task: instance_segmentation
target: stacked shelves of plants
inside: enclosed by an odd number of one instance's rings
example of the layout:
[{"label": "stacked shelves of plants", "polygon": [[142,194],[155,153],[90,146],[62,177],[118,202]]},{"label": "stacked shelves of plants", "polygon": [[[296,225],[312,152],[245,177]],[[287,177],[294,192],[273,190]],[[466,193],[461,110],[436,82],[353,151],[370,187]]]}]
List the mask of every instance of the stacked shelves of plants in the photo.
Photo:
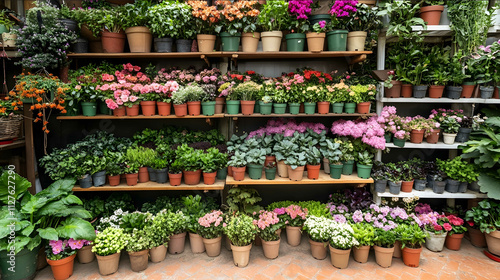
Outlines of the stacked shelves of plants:
[{"label": "stacked shelves of plants", "polygon": [[[387,18],[386,26],[379,34],[377,58],[377,76],[383,81],[377,100],[377,110],[379,121],[385,128],[387,145],[393,152],[383,157],[400,162],[381,165],[374,169],[374,200],[378,203],[385,197],[447,198],[449,204],[453,204],[455,198],[469,199],[487,197],[486,193],[480,193],[477,182],[487,166],[476,161],[463,162],[457,155],[457,150],[464,149],[463,158],[473,158],[478,155],[467,155],[471,150],[471,144],[466,144],[472,131],[485,131],[489,125],[484,123],[485,115],[480,109],[490,105],[499,104],[496,72],[498,68],[494,51],[500,47],[499,43],[490,39],[492,45],[484,46],[488,35],[496,34],[495,23],[486,11],[488,7],[487,1],[476,1],[465,3],[457,1],[447,1],[447,12],[435,20],[417,16],[419,6],[408,1],[394,1],[383,6],[382,14]],[[411,157],[418,157],[423,159],[438,158],[455,158],[447,161],[425,162],[414,160],[405,160]],[[454,187],[459,181],[462,185],[459,189]],[[446,150],[450,151],[448,155],[441,153]],[[383,159],[380,152],[376,159]],[[446,185],[446,191],[440,187]],[[397,158],[394,151],[398,151]],[[455,167],[449,168],[452,163]]]}]

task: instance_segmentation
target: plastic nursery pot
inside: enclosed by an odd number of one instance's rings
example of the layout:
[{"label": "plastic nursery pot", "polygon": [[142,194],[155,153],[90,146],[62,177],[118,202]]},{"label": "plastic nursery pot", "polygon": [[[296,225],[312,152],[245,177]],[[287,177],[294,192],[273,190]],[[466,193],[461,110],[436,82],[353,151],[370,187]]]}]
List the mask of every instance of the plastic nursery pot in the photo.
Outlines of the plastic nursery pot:
[{"label": "plastic nursery pot", "polygon": [[412,192],[414,182],[413,180],[411,181],[402,181],[401,186],[401,192]]},{"label": "plastic nursery pot", "polygon": [[184,183],[188,185],[196,185],[200,183],[201,179],[201,170],[192,171],[188,171],[184,170],[183,173],[184,179]]},{"label": "plastic nursery pot", "polygon": [[441,15],[444,9],[444,6],[440,5],[432,5],[430,6],[425,6],[421,8],[420,9],[420,17],[429,25],[439,25],[440,19],[441,19]]},{"label": "plastic nursery pot", "polygon": [[225,180],[227,176],[228,168],[226,167],[224,168],[223,168],[217,171],[217,179],[221,180]]},{"label": "plastic nursery pot", "polygon": [[447,234],[448,233],[437,234],[431,233],[433,232],[428,232],[429,236],[427,237],[426,238],[425,244],[427,248],[431,251],[435,252],[439,252],[443,250],[444,245]]},{"label": "plastic nursery pot", "polygon": [[402,182],[396,182],[388,181],[389,188],[389,192],[392,194],[396,194],[397,195],[399,194],[401,190],[401,186]]},{"label": "plastic nursery pot", "polygon": [[419,266],[420,256],[422,249],[422,247],[417,249],[414,249],[406,247],[402,249],[402,256],[404,264],[410,267],[417,267]]},{"label": "plastic nursery pot", "polygon": [[241,107],[241,111],[243,115],[252,115],[254,112],[255,105],[255,101],[248,101],[242,100],[240,101]]},{"label": "plastic nursery pot", "polygon": [[172,52],[173,40],[172,38],[154,38],[154,48],[155,52],[165,53],[169,53]]},{"label": "plastic nursery pot", "polygon": [[363,31],[353,31],[348,33],[347,38],[347,51],[364,51],[365,47],[365,43],[367,36],[367,32]]},{"label": "plastic nursery pot", "polygon": [[326,33],[326,38],[329,52],[330,51],[346,51],[347,47],[347,39],[348,31],[346,30],[333,30]]},{"label": "plastic nursery pot", "polygon": [[141,167],[139,168],[138,179],[139,183],[144,183],[149,181],[149,174],[147,168],[148,167]]},{"label": "plastic nursery pot", "polygon": [[290,246],[295,247],[300,245],[301,239],[301,227],[297,227],[289,226],[287,225],[285,229],[286,229],[286,232],[287,242]]},{"label": "plastic nursery pot", "polygon": [[110,255],[106,256],[102,256],[96,255],[97,261],[98,261],[99,273],[103,276],[109,275],[114,273],[117,272],[119,265],[120,257],[121,253],[117,253]]},{"label": "plastic nursery pot", "polygon": [[152,35],[148,27],[139,26],[135,27],[126,28],[125,33],[126,33],[131,53],[138,52],[150,52],[152,43]]},{"label": "plastic nursery pot", "polygon": [[446,237],[445,245],[447,249],[456,251],[460,250],[461,245],[463,237],[464,237],[464,233],[460,234],[455,234],[449,235],[449,233]]},{"label": "plastic nursery pot", "polygon": [[413,87],[413,97],[416,98],[423,98],[427,95],[426,94],[428,87],[427,85],[418,85]]},{"label": "plastic nursery pot", "polygon": [[203,240],[203,238],[198,234],[189,232],[189,238],[191,250],[193,254],[199,254],[205,252],[205,246]]},{"label": "plastic nursery pot", "polygon": [[132,174],[125,174],[127,185],[132,186],[137,185],[138,181],[138,173],[134,173]]},{"label": "plastic nursery pot", "polygon": [[432,144],[436,144],[438,142],[441,130],[439,129],[433,129],[433,130],[426,138],[426,142]]},{"label": "plastic nursery pot", "polygon": [[243,52],[256,52],[258,47],[258,44],[260,40],[260,33],[258,32],[250,32],[248,33],[242,33],[241,41],[242,49]]},{"label": "plastic nursery pot", "polygon": [[424,191],[427,185],[427,180],[423,180],[415,179],[414,182],[414,189],[418,191]]},{"label": "plastic nursery pot", "polygon": [[285,114],[287,105],[286,103],[273,103],[273,107],[275,115],[276,114]]},{"label": "plastic nursery pot", "polygon": [[233,175],[233,179],[236,181],[240,181],[244,180],[245,174],[246,166],[240,167],[234,167],[233,165],[232,169]]},{"label": "plastic nursery pot", "polygon": [[[7,252],[2,252],[0,255],[0,263],[1,273],[2,279],[9,279],[13,280],[24,279],[33,279],[35,275],[37,268],[37,255],[40,250],[40,245],[31,251],[27,249],[23,249],[19,252],[13,256],[9,256]],[[11,257],[15,257],[15,267],[14,271],[8,269],[12,267],[10,261],[11,261]]]},{"label": "plastic nursery pot", "polygon": [[342,162],[343,164],[342,174],[345,175],[352,175],[354,167],[354,160],[348,160],[350,161]]},{"label": "plastic nursery pot", "polygon": [[95,116],[97,112],[97,106],[96,102],[81,102],[82,110],[82,114],[85,116]]},{"label": "plastic nursery pot", "polygon": [[293,169],[289,166],[287,164],[288,177],[290,180],[295,181],[300,181],[302,180],[305,167],[306,166],[298,166],[297,168]]},{"label": "plastic nursery pot", "polygon": [[312,102],[304,102],[304,110],[305,114],[314,114],[316,110],[316,103]]},{"label": "plastic nursery pot", "polygon": [[380,266],[386,268],[391,266],[392,264],[392,260],[395,247],[390,248],[386,248],[377,246],[375,245],[374,247],[376,263]]},{"label": "plastic nursery pot", "polygon": [[446,183],[445,181],[434,181],[433,184],[432,189],[433,187],[433,192],[439,194],[443,194],[445,189]]},{"label": "plastic nursery pot", "polygon": [[104,101],[101,101],[98,103],[99,109],[100,114],[107,115],[111,115],[112,113],[111,109],[109,109]]},{"label": "plastic nursery pot", "polygon": [[204,53],[211,52],[214,50],[216,38],[216,35],[200,34],[197,35],[198,51]]},{"label": "plastic nursery pot", "polygon": [[331,258],[331,264],[335,267],[340,269],[344,269],[348,267],[349,260],[351,249],[345,250],[336,249],[329,245],[330,252]]},{"label": "plastic nursery pot", "polygon": [[310,247],[311,251],[311,255],[316,259],[321,260],[325,259],[327,254],[327,248],[326,244],[322,242],[318,242],[314,241],[309,238]]},{"label": "plastic nursery pot", "polygon": [[219,236],[219,237],[211,239],[207,239],[203,238],[202,241],[206,250],[207,256],[212,257],[216,257],[220,255],[222,242],[222,236]]},{"label": "plastic nursery pot", "polygon": [[248,164],[247,166],[248,172],[250,179],[256,180],[260,180],[262,176],[262,173],[263,165],[253,164]]},{"label": "plastic nursery pot", "polygon": [[400,147],[404,147],[405,145],[406,140],[404,139],[399,139],[395,137],[393,137],[393,141],[394,145]]},{"label": "plastic nursery pot", "polygon": [[494,90],[494,87],[492,86],[481,86],[479,87],[480,91],[480,97],[483,99],[488,99],[492,98]]},{"label": "plastic nursery pot", "polygon": [[235,115],[239,113],[240,109],[240,100],[226,100],[227,115],[228,114]]},{"label": "plastic nursery pot", "polygon": [[332,106],[332,113],[339,114],[343,113],[344,103],[333,103]]},{"label": "plastic nursery pot", "polygon": [[130,260],[131,270],[135,272],[139,272],[147,269],[148,265],[148,259],[149,249],[148,249],[137,252],[128,252],[128,253]]},{"label": "plastic nursery pot", "polygon": [[371,102],[364,102],[356,104],[356,109],[357,113],[362,114],[368,114],[370,111],[371,106]]},{"label": "plastic nursery pot", "polygon": [[306,34],[307,40],[308,50],[311,52],[322,52],[324,49],[324,45],[325,41],[326,33],[324,33],[310,32]]},{"label": "plastic nursery pot", "polygon": [[460,182],[456,180],[451,179],[447,179],[445,189],[448,192],[453,193],[457,193],[459,188]]},{"label": "plastic nursery pot", "polygon": [[271,114],[272,110],[272,103],[264,103],[263,101],[259,101],[260,109],[260,113],[263,115],[267,115]]},{"label": "plastic nursery pot", "polygon": [[402,84],[401,87],[401,97],[406,98],[410,98],[412,97],[413,85],[409,84]]},{"label": "plastic nursery pot", "polygon": [[321,114],[328,114],[329,112],[330,106],[330,102],[326,101],[322,102],[317,102],[318,109],[318,113]]},{"label": "plastic nursery pot", "polygon": [[343,166],[342,164],[329,164],[330,170],[330,177],[334,179],[340,179],[342,174]]},{"label": "plastic nursery pot", "polygon": [[289,110],[290,114],[295,115],[299,114],[300,108],[300,103],[289,103],[288,106],[289,106]]},{"label": "plastic nursery pot", "polygon": [[469,182],[460,182],[458,189],[458,192],[461,193],[465,193],[467,191],[468,183]]},{"label": "plastic nursery pot", "polygon": [[215,102],[216,102],[215,109],[215,114],[219,114],[223,113],[224,109],[225,99],[224,97],[216,97]]},{"label": "plastic nursery pot", "polygon": [[201,102],[202,112],[203,115],[207,116],[211,116],[215,114],[215,108],[216,102],[214,101],[210,101],[206,102]]},{"label": "plastic nursery pot", "polygon": [[92,178],[89,174],[85,174],[80,180],[79,178],[79,183],[81,188],[88,188],[92,187]]},{"label": "plastic nursery pot", "polygon": [[307,177],[308,179],[317,180],[319,177],[319,173],[321,165],[320,164],[316,165],[310,165],[308,164],[306,165],[307,169]]},{"label": "plastic nursery pot", "polygon": [[423,139],[425,131],[424,129],[419,129],[421,130],[412,129],[410,135],[410,142],[413,143],[419,144],[423,142]]},{"label": "plastic nursery pot", "polygon": [[261,36],[263,51],[266,52],[276,52],[280,50],[281,44],[281,40],[284,34],[280,31],[269,31],[267,32],[261,32]]},{"label": "plastic nursery pot", "polygon": [[356,109],[356,103],[345,103],[344,106],[344,112],[348,114],[354,114]]},{"label": "plastic nursery pot", "polygon": [[122,175],[116,175],[112,176],[108,175],[108,179],[110,187],[111,186],[116,186],[120,184],[121,176]]},{"label": "plastic nursery pot", "polygon": [[387,184],[387,180],[376,180],[375,183],[375,191],[379,193],[384,193],[386,189]]},{"label": "plastic nursery pot", "polygon": [[237,33],[233,35],[227,32],[221,32],[220,34],[222,51],[235,52],[239,51],[238,50],[241,38],[241,33]]},{"label": "plastic nursery pot", "polygon": [[286,164],[285,164],[283,160],[279,161],[277,161],[277,170],[278,176],[282,177],[283,178],[288,178],[289,174],[288,173],[288,168]]},{"label": "plastic nursery pot", "polygon": [[199,101],[190,101],[186,103],[188,104],[187,105],[188,113],[191,116],[197,116],[201,114],[201,102]]},{"label": "plastic nursery pot", "polygon": [[182,233],[172,235],[168,243],[168,252],[171,254],[179,254],[183,252],[185,248],[186,231]]},{"label": "plastic nursery pot", "polygon": [[177,39],[176,42],[176,48],[177,52],[191,52],[191,49],[193,40],[187,39]]},{"label": "plastic nursery pot", "polygon": [[[463,93],[463,91],[468,91],[468,88],[461,89],[463,88],[460,86],[447,86],[446,89],[446,97],[450,98],[451,99],[458,99],[462,97]],[[474,89],[474,85],[472,85],[472,90]],[[471,96],[472,95],[472,91],[470,91]],[[467,93],[468,95],[468,92]],[[469,97],[470,99],[470,96]]]},{"label": "plastic nursery pot", "polygon": [[187,114],[187,104],[174,104],[173,106],[174,108],[175,116],[180,117],[186,116]]},{"label": "plastic nursery pot", "polygon": [[173,173],[168,173],[169,181],[170,185],[173,186],[179,186],[181,183],[182,177],[182,173],[172,174]]},{"label": "plastic nursery pot", "polygon": [[358,177],[363,179],[367,179],[370,178],[371,171],[372,167],[372,165],[363,165],[358,163],[357,166]]},{"label": "plastic nursery pot", "polygon": [[100,186],[104,185],[106,182],[106,171],[101,171],[93,174],[92,177],[93,185],[97,187]]},{"label": "plastic nursery pot", "polygon": [[127,116],[138,116],[139,114],[139,105],[137,104],[133,105],[131,107],[125,106]]},{"label": "plastic nursery pot", "polygon": [[[160,184],[163,184],[167,182],[168,180],[168,168],[164,168],[162,169],[157,169],[153,170],[153,172],[156,176],[156,182]],[[179,183],[180,185],[180,180]]]},{"label": "plastic nursery pot", "polygon": [[87,53],[88,51],[89,43],[87,39],[83,38],[77,38],[74,44],[72,44],[72,49],[74,53]]},{"label": "plastic nursery pot", "polygon": [[125,116],[126,111],[124,106],[118,108],[113,110],[113,115],[117,117],[121,117]]},{"label": "plastic nursery pot", "polygon": [[297,52],[301,52],[304,51],[306,40],[306,34],[302,33],[291,33],[286,35],[285,36],[285,37],[287,45],[287,51]]},{"label": "plastic nursery pot", "polygon": [[252,247],[252,244],[245,246],[236,246],[231,243],[230,245],[233,257],[233,261],[234,265],[241,268],[241,267],[245,267],[248,265],[250,256],[250,252]]},{"label": "plastic nursery pot", "polygon": [[429,88],[429,97],[432,98],[441,98],[443,95],[444,90],[445,86],[443,85],[431,85]]},{"label": "plastic nursery pot", "polygon": [[203,176],[204,184],[207,185],[213,185],[215,183],[217,172],[215,172],[207,173],[203,172]]},{"label": "plastic nursery pot", "polygon": [[329,160],[325,158],[324,157],[322,161],[323,163],[323,167],[325,174],[330,174],[330,171]]},{"label": "plastic nursery pot", "polygon": [[472,133],[472,128],[463,128],[461,127],[455,139],[455,142],[463,143],[468,141],[470,136],[471,131]]},{"label": "plastic nursery pot", "polygon": [[270,169],[266,168],[265,171],[265,175],[267,180],[275,180],[276,172],[276,168],[272,168]]},{"label": "plastic nursery pot", "polygon": [[318,23],[323,20],[327,22],[325,23],[329,23],[331,22],[331,18],[329,14],[318,14],[314,15],[310,15],[308,19],[312,27],[315,23]]},{"label": "plastic nursery pot", "polygon": [[462,85],[462,89],[461,93],[460,98],[471,98],[474,92],[475,86],[476,86],[474,82],[464,82]]},{"label": "plastic nursery pot", "polygon": [[454,144],[457,134],[447,133],[443,133],[443,140],[444,144],[450,145]]},{"label": "plastic nursery pot", "polygon": [[142,101],[140,102],[142,113],[145,116],[152,116],[156,114],[156,101]]},{"label": "plastic nursery pot", "polygon": [[371,246],[367,246],[369,245],[365,246],[355,247],[353,249],[353,256],[355,261],[361,263],[366,263],[368,260],[368,258]]},{"label": "plastic nursery pot", "polygon": [[77,251],[78,262],[82,264],[90,263],[90,262],[94,261],[95,257],[95,255],[91,250],[93,246],[91,245],[83,246],[83,247]]},{"label": "plastic nursery pot", "polygon": [[402,82],[392,80],[394,81],[391,81],[392,86],[391,88],[385,87],[384,88],[384,97],[389,98],[399,98],[401,95]]},{"label": "plastic nursery pot", "polygon": [[272,162],[276,162],[276,157],[274,156],[266,156],[264,164],[265,167],[266,165],[267,167],[268,163]]},{"label": "plastic nursery pot", "polygon": [[156,263],[162,262],[165,258],[166,257],[167,249],[164,244],[159,246],[150,248],[150,256],[151,262]]}]

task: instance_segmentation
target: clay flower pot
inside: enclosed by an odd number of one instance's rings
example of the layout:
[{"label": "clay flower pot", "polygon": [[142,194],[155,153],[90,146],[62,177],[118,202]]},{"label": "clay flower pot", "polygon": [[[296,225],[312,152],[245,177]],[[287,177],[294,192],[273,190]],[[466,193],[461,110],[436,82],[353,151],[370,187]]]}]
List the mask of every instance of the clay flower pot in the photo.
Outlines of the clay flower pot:
[{"label": "clay flower pot", "polygon": [[471,244],[476,247],[483,248],[487,246],[486,241],[485,233],[482,232],[478,229],[473,228],[469,226],[467,226]]},{"label": "clay flower pot", "polygon": [[276,241],[268,241],[262,240],[262,246],[264,254],[265,257],[269,259],[274,259],[278,257],[279,256],[279,252],[280,244],[281,239],[280,239]]},{"label": "clay flower pot", "polygon": [[225,98],[223,97],[216,97],[215,102],[216,100],[215,110],[215,114],[219,114],[223,113],[224,106],[225,102]]},{"label": "clay flower pot", "polygon": [[385,87],[384,90],[384,96],[387,98],[399,98],[401,95],[401,91],[402,83],[399,81],[394,81],[394,80],[390,82],[393,86],[390,88]]},{"label": "clay flower pot", "polygon": [[131,53],[138,52],[150,52],[152,44],[152,35],[148,27],[140,26],[135,27],[130,27],[125,30],[129,44],[130,50]]},{"label": "clay flower pot", "polygon": [[204,53],[209,53],[213,51],[214,49],[216,39],[216,35],[198,34],[197,37],[198,51]]},{"label": "clay flower pot", "polygon": [[170,173],[168,174],[169,180],[170,185],[175,186],[179,186],[181,183],[182,177],[182,173],[180,173],[174,174]]},{"label": "clay flower pot", "polygon": [[242,40],[242,51],[245,52],[256,52],[258,47],[258,45],[260,38],[260,33],[258,32],[251,32],[247,33],[242,33],[241,42]]},{"label": "clay flower pot", "polygon": [[326,36],[326,33],[308,32],[310,33],[306,33],[307,42],[308,50],[311,52],[322,52],[324,48],[324,44]]},{"label": "clay flower pot", "polygon": [[184,179],[184,183],[188,185],[196,185],[200,183],[201,179],[201,170],[197,170],[195,171],[183,171]]},{"label": "clay flower pot", "polygon": [[433,129],[433,130],[426,138],[426,142],[431,144],[435,144],[438,143],[439,138],[441,130],[439,129]]},{"label": "clay flower pot", "polygon": [[126,112],[125,107],[122,106],[118,108],[113,110],[113,115],[117,117],[122,117],[126,115]]},{"label": "clay flower pot", "polygon": [[287,166],[288,176],[289,179],[293,181],[300,181],[302,180],[305,166],[299,166],[295,169],[293,169],[289,166]]},{"label": "clay flower pot", "polygon": [[138,116],[139,114],[139,105],[137,104],[133,105],[131,107],[125,106],[126,114],[128,116]]},{"label": "clay flower pot", "polygon": [[123,53],[125,45],[126,35],[124,31],[120,31],[119,33],[114,33],[103,30],[101,35],[102,47],[104,53]]},{"label": "clay flower pot", "polygon": [[362,114],[368,114],[370,112],[371,102],[361,102],[363,103],[359,103],[356,105],[357,111],[357,113]]},{"label": "clay flower pot", "polygon": [[401,188],[401,192],[408,192],[406,193],[412,192],[413,188],[414,180],[410,181],[402,181]]},{"label": "clay flower pot", "polygon": [[447,235],[446,238],[445,245],[447,249],[456,251],[460,250],[462,240],[464,236],[463,232],[462,234],[457,234]]},{"label": "clay flower pot", "polygon": [[145,116],[152,116],[156,114],[156,101],[142,101],[140,102],[142,113]]},{"label": "clay flower pot", "polygon": [[189,235],[190,245],[192,253],[197,254],[205,252],[205,248],[203,239],[199,234],[193,233],[190,232]]},{"label": "clay flower pot", "polygon": [[172,235],[168,243],[168,252],[171,254],[179,254],[183,252],[184,251],[185,243],[186,232],[178,234],[176,234]]},{"label": "clay flower pot", "polygon": [[73,274],[73,270],[74,260],[76,256],[76,254],[71,255],[71,256],[64,258],[60,260],[51,260],[47,259],[47,262],[51,267],[52,272],[55,280],[63,280],[68,278]]},{"label": "clay flower pot", "polygon": [[241,111],[243,115],[251,115],[254,113],[255,101],[256,100],[250,101],[241,100],[240,105],[241,103]]},{"label": "clay flower pot", "polygon": [[441,14],[444,10],[444,6],[440,5],[433,5],[431,6],[425,6],[421,8],[420,9],[420,16],[426,23],[427,21],[427,25],[439,25]]},{"label": "clay flower pot", "polygon": [[327,114],[329,113],[330,103],[331,102],[326,101],[324,102],[317,102],[318,112],[320,114]]},{"label": "clay flower pot", "polygon": [[425,131],[424,129],[419,129],[421,130],[412,129],[410,135],[410,142],[413,143],[419,144],[423,142],[423,139]]},{"label": "clay flower pot", "polygon": [[441,98],[443,95],[444,90],[445,86],[443,85],[431,85],[429,88],[429,97],[432,98]]},{"label": "clay flower pot", "polygon": [[149,181],[149,173],[147,169],[147,167],[140,167],[138,177],[139,183],[144,183]]},{"label": "clay flower pot", "polygon": [[413,89],[413,85],[409,84],[402,84],[401,95],[401,97],[405,98],[409,98],[412,97]]},{"label": "clay flower pot", "polygon": [[213,185],[215,183],[217,172],[208,173],[204,172],[203,171],[203,176],[204,184],[209,185]]},{"label": "clay flower pot", "polygon": [[355,261],[361,263],[365,263],[367,262],[371,246],[361,246],[359,247],[354,247],[353,250],[353,256]]},{"label": "clay flower pot", "polygon": [[233,261],[236,267],[245,267],[248,265],[249,261],[250,253],[252,246],[252,244],[245,246],[236,246],[231,243],[231,249],[233,256]]},{"label": "clay flower pot", "polygon": [[414,249],[406,247],[402,249],[402,256],[404,264],[410,267],[418,267],[419,265],[420,257],[422,249],[422,247],[417,249]]},{"label": "clay flower pot", "polygon": [[158,112],[159,115],[162,116],[167,116],[171,114],[171,103],[169,102],[157,102]]},{"label": "clay flower pot", "polygon": [[159,246],[151,248],[150,251],[150,256],[151,262],[156,263],[162,262],[165,258],[166,257],[167,249],[164,244]]},{"label": "clay flower pot", "polygon": [[325,259],[327,254],[327,244],[323,242],[318,242],[314,241],[309,238],[310,247],[311,251],[311,255],[316,259],[321,260]]},{"label": "clay flower pot", "polygon": [[83,246],[83,247],[77,251],[77,255],[79,263],[84,264],[92,262],[95,258],[95,255],[91,250],[93,246],[92,245]]},{"label": "clay flower pot", "polygon": [[278,176],[282,177],[283,178],[288,178],[288,170],[287,166],[284,162],[283,160],[277,162],[277,168]]},{"label": "clay flower pot", "polygon": [[210,257],[216,257],[220,255],[221,251],[222,240],[222,236],[219,236],[219,237],[211,239],[207,239],[203,238],[202,241],[206,250],[207,255]]},{"label": "clay flower pot", "polygon": [[276,162],[276,157],[274,156],[266,156],[265,163],[264,161],[264,166],[268,166],[266,165],[271,162]]},{"label": "clay flower pot", "polygon": [[136,185],[138,182],[138,173],[134,173],[132,174],[125,174],[126,179],[127,183],[127,185],[132,186]]},{"label": "clay flower pot", "polygon": [[311,165],[307,164],[307,175],[308,179],[316,180],[319,178],[319,174],[321,165],[320,164],[316,165]]},{"label": "clay flower pot", "polygon": [[331,258],[331,264],[335,267],[341,269],[347,268],[349,260],[351,249],[346,250],[342,250],[334,248],[331,245],[329,246]]},{"label": "clay flower pot", "polygon": [[500,231],[496,230],[497,231],[489,232],[491,233],[485,235],[486,239],[486,242],[488,247],[488,251],[493,254],[498,255],[496,256],[500,255]]},{"label": "clay flower pot", "polygon": [[139,272],[144,270],[147,269],[148,265],[148,259],[149,249],[148,249],[137,252],[128,252],[130,260],[131,268],[131,270],[135,272]]},{"label": "clay flower pot", "polygon": [[288,226],[287,224],[286,229],[287,242],[290,246],[295,247],[299,245],[300,245],[301,239],[301,227],[296,227]]},{"label": "clay flower pot", "polygon": [[173,105],[175,114],[178,117],[182,117],[187,115],[187,104],[175,104]]},{"label": "clay flower pot", "polygon": [[116,253],[111,255],[106,256],[102,256],[96,255],[97,261],[98,261],[99,273],[103,276],[109,275],[114,273],[118,270],[120,258],[120,253]]},{"label": "clay flower pot", "polygon": [[242,166],[244,167],[232,167],[233,179],[236,181],[240,181],[244,180],[245,174],[246,166]]},{"label": "clay flower pot", "polygon": [[191,101],[187,102],[187,108],[189,113],[188,114],[192,116],[197,116],[201,114],[201,102],[199,101]]},{"label": "clay flower pot", "polygon": [[374,247],[376,263],[382,267],[386,268],[391,266],[392,264],[392,260],[394,252],[395,247],[389,248],[380,247],[375,245]]},{"label": "clay flower pot", "polygon": [[107,178],[108,176],[109,185],[112,186],[116,186],[120,184],[121,176],[122,175],[118,175],[112,176],[108,175]]}]

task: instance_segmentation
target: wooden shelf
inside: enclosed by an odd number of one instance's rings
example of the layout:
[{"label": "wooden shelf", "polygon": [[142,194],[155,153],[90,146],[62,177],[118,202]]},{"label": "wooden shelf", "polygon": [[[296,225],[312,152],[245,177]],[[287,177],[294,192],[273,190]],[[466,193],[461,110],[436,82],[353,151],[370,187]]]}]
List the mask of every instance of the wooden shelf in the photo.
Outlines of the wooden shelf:
[{"label": "wooden shelf", "polygon": [[24,147],[26,143],[27,142],[23,139],[24,140],[16,140],[12,143],[3,145],[0,145],[0,151],[2,151],[19,148]]},{"label": "wooden shelf", "polygon": [[82,188],[75,186],[72,191],[79,192],[84,192],[107,191],[147,191],[170,190],[195,190],[199,191],[218,190],[223,190],[225,185],[224,181],[218,180],[212,185],[207,185],[203,184],[203,178],[201,184],[195,185],[190,185],[182,184],[178,186],[171,186],[169,183],[161,184],[154,182],[139,183],[134,186],[129,186],[123,183],[117,186],[112,186],[106,185],[98,187]]},{"label": "wooden shelf", "polygon": [[452,99],[444,97],[442,98],[382,98],[381,101],[385,103],[442,103],[460,103],[471,104],[475,103],[480,104],[500,104],[500,99],[492,99],[472,98],[468,98]]},{"label": "wooden shelf", "polygon": [[319,113],[311,114],[307,114],[303,113],[297,114],[289,114],[291,113],[283,114],[273,114],[275,113],[264,115],[259,113],[255,113],[251,115],[235,114],[237,115],[229,114],[225,114],[226,117],[231,117],[235,119],[242,117],[243,118],[261,117],[265,118],[265,117],[269,118],[278,117],[361,117],[365,118],[370,117],[375,115],[375,113],[363,114],[353,113],[355,114],[349,114],[345,113],[339,114],[332,113],[324,114],[317,114]]},{"label": "wooden shelf", "polygon": [[458,149],[458,146],[463,145],[465,144],[463,143],[456,143],[449,145],[442,142],[439,142],[435,144],[431,144],[422,142],[421,144],[417,144],[408,142],[406,142],[404,147],[395,146],[393,143],[386,143],[386,147],[388,148],[405,149],[450,149],[448,150]]},{"label": "wooden shelf", "polygon": [[188,115],[183,117],[178,117],[174,115],[164,116],[157,115],[151,116],[146,116],[142,115],[136,116],[127,116],[119,117],[111,115],[107,115],[85,116],[80,115],[78,116],[58,116],[57,119],[60,120],[89,120],[96,119],[94,120],[105,119],[119,119],[123,120],[134,119],[204,119],[219,118],[223,118],[225,114],[216,114],[211,116],[200,115],[196,116],[192,116]]},{"label": "wooden shelf", "polygon": [[393,194],[389,192],[389,188],[388,187],[384,193],[373,192],[374,198],[378,197],[382,198],[383,197],[400,197],[398,198],[409,197],[430,198],[456,199],[466,199],[483,198],[487,198],[487,194],[472,191],[468,190],[464,193],[450,193],[445,191],[443,194],[434,193],[432,189],[427,188],[423,191],[414,190],[408,193],[404,192],[401,192],[397,195]]},{"label": "wooden shelf", "polygon": [[283,178],[276,175],[275,180],[266,180],[264,171],[262,174],[262,178],[259,180],[254,180],[249,178],[247,173],[243,181],[235,181],[230,175],[226,179],[226,184],[229,185],[317,185],[340,184],[355,184],[359,186],[363,186],[367,184],[375,182],[372,178],[366,179],[359,178],[355,172],[351,175],[342,175],[340,179],[332,179],[329,174],[327,174],[320,170],[319,180],[312,180],[307,178],[307,172],[304,173],[304,178],[300,181],[292,181],[288,178]]},{"label": "wooden shelf", "polygon": [[[223,57],[222,52],[200,53],[202,52],[172,52],[168,53],[150,52],[143,53],[72,53],[68,54],[68,58],[124,58],[122,59],[131,58],[198,58],[203,59],[202,56],[209,57]],[[229,57],[231,55],[227,55],[224,57]]]}]

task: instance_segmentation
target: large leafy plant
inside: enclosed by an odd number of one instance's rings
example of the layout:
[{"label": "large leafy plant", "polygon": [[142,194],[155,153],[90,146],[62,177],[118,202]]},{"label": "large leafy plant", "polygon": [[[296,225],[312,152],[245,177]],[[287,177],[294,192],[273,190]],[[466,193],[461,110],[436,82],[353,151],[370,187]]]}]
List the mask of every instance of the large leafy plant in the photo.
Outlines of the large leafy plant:
[{"label": "large leafy plant", "polygon": [[289,20],[288,17],[288,2],[281,0],[275,1],[270,1],[265,4],[262,8],[260,13],[258,17],[258,23],[264,31],[279,31],[284,30]]},{"label": "large leafy plant", "polygon": [[472,208],[466,212],[466,219],[471,226],[475,228],[479,228],[483,232],[490,233],[496,230],[500,230],[500,203],[496,201],[492,200],[484,200],[480,202],[479,201],[478,206]]},{"label": "large leafy plant", "polygon": [[401,40],[407,40],[416,39],[421,40],[422,38],[418,33],[413,31],[412,26],[419,26],[425,29],[426,25],[423,19],[416,17],[416,13],[420,10],[420,4],[414,4],[409,0],[403,0],[401,1],[395,1],[383,3],[380,4],[381,9],[378,13],[379,16],[389,16],[390,22],[387,31],[387,36],[397,36]]},{"label": "large leafy plant", "polygon": [[249,214],[254,212],[258,212],[262,207],[258,205],[255,205],[263,199],[259,195],[258,191],[252,188],[242,187],[231,188],[228,192],[227,203],[230,212],[239,212]]},{"label": "large leafy plant", "polygon": [[192,14],[192,8],[187,4],[174,1],[164,1],[153,6],[149,7],[148,11],[150,15],[149,26],[153,34],[159,38],[165,38],[169,37],[177,39],[192,39],[195,35],[195,29],[192,28],[194,21]]},{"label": "large leafy plant", "polygon": [[252,218],[244,214],[239,214],[231,218],[227,223],[227,225],[224,229],[224,232],[228,237],[231,242],[234,246],[246,246],[251,244],[255,238],[257,232],[257,228],[254,224]]},{"label": "large leafy plant", "polygon": [[133,4],[125,4],[123,7],[121,21],[122,19],[121,25],[125,28],[143,26],[150,27],[150,14],[148,10],[152,5],[152,0],[138,0]]}]

